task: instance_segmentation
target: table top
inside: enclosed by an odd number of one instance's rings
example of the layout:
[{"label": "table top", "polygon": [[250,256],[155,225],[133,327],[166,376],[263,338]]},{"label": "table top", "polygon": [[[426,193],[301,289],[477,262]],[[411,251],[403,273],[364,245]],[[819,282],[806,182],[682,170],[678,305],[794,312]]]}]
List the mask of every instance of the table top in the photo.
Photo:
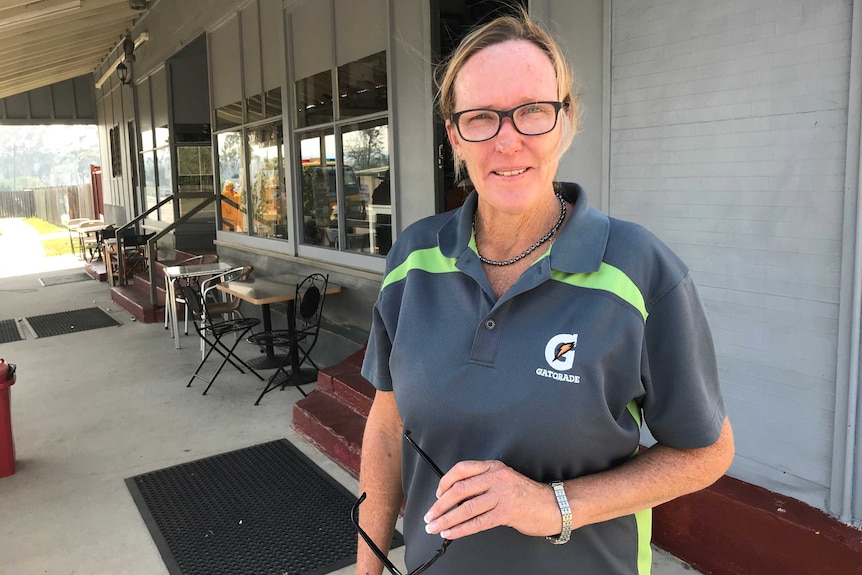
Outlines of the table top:
[{"label": "table top", "polygon": [[[256,278],[250,281],[236,281],[224,282],[217,285],[218,289],[255,305],[262,305],[289,301],[295,299],[296,286],[306,277],[296,274],[283,274],[261,278]],[[342,290],[341,286],[328,282],[325,294],[331,294],[338,293]]]},{"label": "table top", "polygon": [[90,232],[101,231],[110,226],[111,225],[104,222],[93,220],[95,221],[89,221],[78,225],[77,228],[72,228],[73,230],[76,229],[80,232]]},{"label": "table top", "polygon": [[176,279],[182,277],[193,277],[205,275],[210,275],[232,269],[235,267],[223,262],[216,263],[184,265],[178,266],[169,266],[164,269],[165,276],[170,279]]}]

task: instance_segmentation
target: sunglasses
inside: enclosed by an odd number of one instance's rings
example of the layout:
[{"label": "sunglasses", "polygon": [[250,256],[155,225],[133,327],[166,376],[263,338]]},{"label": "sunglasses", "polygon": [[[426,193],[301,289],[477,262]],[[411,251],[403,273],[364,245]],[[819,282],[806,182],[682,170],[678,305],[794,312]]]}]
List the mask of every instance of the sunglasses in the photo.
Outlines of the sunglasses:
[{"label": "sunglasses", "polygon": [[[361,504],[366,498],[367,493],[363,492],[351,509],[351,519],[357,530],[360,536],[388,571],[393,575],[418,575],[426,570],[440,558],[445,552],[452,540],[444,539],[442,545],[432,557],[420,566],[406,574],[402,573],[388,558],[384,552],[375,544],[371,538],[359,525],[359,508]],[[438,478],[442,478],[444,474],[441,470],[421,448],[414,441],[410,436],[410,430],[404,431],[404,437],[407,441],[416,451],[423,460],[427,463],[437,476]]]}]

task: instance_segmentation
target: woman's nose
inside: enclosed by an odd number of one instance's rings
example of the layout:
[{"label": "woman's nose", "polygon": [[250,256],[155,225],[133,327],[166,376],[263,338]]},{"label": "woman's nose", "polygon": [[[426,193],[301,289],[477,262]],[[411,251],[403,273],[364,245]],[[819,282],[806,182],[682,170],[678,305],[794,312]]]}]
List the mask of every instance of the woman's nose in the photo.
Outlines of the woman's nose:
[{"label": "woman's nose", "polygon": [[510,152],[520,149],[521,135],[515,128],[511,118],[504,118],[501,124],[499,132],[495,138],[495,142],[497,150],[503,152]]}]

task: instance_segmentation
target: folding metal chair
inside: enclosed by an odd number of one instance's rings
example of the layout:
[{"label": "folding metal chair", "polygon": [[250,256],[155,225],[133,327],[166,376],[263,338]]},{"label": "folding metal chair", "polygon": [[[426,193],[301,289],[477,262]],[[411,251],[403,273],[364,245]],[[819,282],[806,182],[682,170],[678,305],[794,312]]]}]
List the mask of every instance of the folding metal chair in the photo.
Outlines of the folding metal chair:
[{"label": "folding metal chair", "polygon": [[[218,254],[204,254],[195,256],[179,261],[174,265],[179,266],[218,263]],[[184,334],[188,336],[188,311],[185,306],[185,302],[181,294],[178,293],[175,297],[174,306],[170,312],[175,313],[178,305],[182,305],[184,310]],[[169,329],[169,323],[170,315],[166,312],[164,328]],[[166,277],[166,283],[169,281]],[[197,281],[198,277],[193,280]],[[176,337],[177,334],[172,334]]]},{"label": "folding metal chair", "polygon": [[[203,394],[204,396],[208,391],[226,364],[229,363],[242,373],[245,373],[243,367],[256,376],[260,380],[264,382],[264,378],[237,356],[234,351],[241,339],[245,337],[251,329],[261,322],[256,318],[242,318],[219,321],[213,321],[211,316],[207,313],[206,296],[206,291],[201,291],[199,286],[191,284],[185,284],[180,287],[192,318],[192,322],[202,341],[209,348],[186,386],[190,387],[195,378],[208,382]],[[214,350],[223,358],[218,368],[210,380],[198,374]],[[228,334],[236,334],[236,339],[230,347],[221,341]]]},{"label": "folding metal chair", "polygon": [[[308,395],[300,386],[315,382],[319,368],[310,355],[318,340],[328,279],[328,275],[316,273],[308,276],[297,285],[293,307],[288,309],[288,330],[273,330],[252,335],[247,340],[251,343],[262,347],[270,343],[273,347],[286,348],[288,361],[278,367],[271,377],[255,403],[256,406],[267,392],[288,386],[296,387],[304,397]],[[306,362],[314,368],[303,372],[302,367]]]}]

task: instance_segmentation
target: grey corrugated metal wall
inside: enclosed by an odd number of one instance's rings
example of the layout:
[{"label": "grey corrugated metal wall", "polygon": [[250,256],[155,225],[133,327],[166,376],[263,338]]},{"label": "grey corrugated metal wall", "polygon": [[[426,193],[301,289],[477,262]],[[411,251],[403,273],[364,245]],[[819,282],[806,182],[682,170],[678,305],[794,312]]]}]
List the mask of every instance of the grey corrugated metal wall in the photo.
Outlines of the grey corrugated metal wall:
[{"label": "grey corrugated metal wall", "polygon": [[852,9],[846,0],[779,2],[763,0],[692,4],[683,0],[658,1],[614,0],[613,9],[610,214],[642,222],[672,246],[689,264],[705,301],[716,342],[723,385],[737,437],[737,455],[732,474],[826,510],[830,490],[836,399],[836,372]]}]

